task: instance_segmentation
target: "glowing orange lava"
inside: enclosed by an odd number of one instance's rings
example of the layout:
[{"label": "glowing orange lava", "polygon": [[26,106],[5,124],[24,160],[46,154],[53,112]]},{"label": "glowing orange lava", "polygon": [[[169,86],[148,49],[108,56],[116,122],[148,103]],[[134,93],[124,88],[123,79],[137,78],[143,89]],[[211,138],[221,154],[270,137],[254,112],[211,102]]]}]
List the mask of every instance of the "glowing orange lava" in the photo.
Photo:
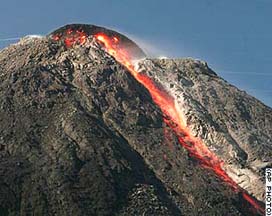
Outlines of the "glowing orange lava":
[{"label": "glowing orange lava", "polygon": [[157,85],[151,78],[146,75],[137,72],[133,66],[132,59],[125,50],[118,47],[118,38],[114,37],[112,38],[103,33],[95,34],[96,39],[102,43],[108,53],[114,57],[118,62],[125,66],[135,79],[143,85],[149,92],[154,101],[160,108],[165,115],[164,119],[165,123],[171,127],[178,137],[180,143],[183,147],[187,149],[191,156],[197,159],[203,167],[207,168],[213,171],[236,192],[242,193],[243,198],[254,207],[257,212],[261,213],[265,212],[264,211],[263,207],[253,198],[249,195],[232,180],[223,169],[223,161],[218,158],[214,153],[210,151],[204,143],[199,138],[195,137],[190,129],[186,125],[183,119],[182,113],[179,108],[176,104],[174,99]]},{"label": "glowing orange lava", "polygon": [[69,30],[66,30],[65,35],[56,35],[52,36],[52,39],[56,41],[60,41],[58,40],[63,39],[65,44],[68,48],[74,45],[75,44],[83,44],[85,43],[87,38],[87,34],[85,32],[78,30],[75,31],[71,29],[67,29]]},{"label": "glowing orange lava", "polygon": [[[163,90],[148,76],[138,72],[134,67],[132,61],[133,59],[126,50],[119,45],[119,40],[116,36],[110,37],[103,33],[95,34],[95,38],[102,43],[108,53],[114,57],[118,62],[125,66],[135,79],[145,87],[149,92],[153,100],[161,109],[164,115],[164,121],[176,134],[181,145],[188,150],[190,156],[197,159],[202,166],[213,171],[236,192],[241,193],[243,198],[258,212],[264,214],[264,208],[259,203],[259,202],[252,197],[244,190],[239,187],[227,174],[222,168],[224,162],[217,157],[214,153],[209,150],[202,140],[194,136],[191,130],[186,125],[182,113],[172,97]],[[68,48],[76,44],[85,44],[88,35],[84,32],[79,30],[73,30],[69,29],[63,34],[52,35],[52,39],[56,41],[62,40]]]}]

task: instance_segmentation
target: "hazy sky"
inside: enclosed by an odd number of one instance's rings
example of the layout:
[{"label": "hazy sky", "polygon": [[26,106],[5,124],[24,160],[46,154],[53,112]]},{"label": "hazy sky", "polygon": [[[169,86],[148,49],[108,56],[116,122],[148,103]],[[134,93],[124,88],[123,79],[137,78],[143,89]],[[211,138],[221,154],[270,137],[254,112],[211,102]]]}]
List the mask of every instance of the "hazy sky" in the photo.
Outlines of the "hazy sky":
[{"label": "hazy sky", "polygon": [[[90,23],[110,27],[120,31],[126,33],[142,43],[147,44],[159,54],[171,57],[185,57],[189,56],[207,61],[211,68],[228,81],[258,98],[268,105],[272,107],[272,57],[271,53],[272,49],[272,0],[166,0],[136,0],[132,1],[126,0],[54,0],[39,1],[35,0],[1,0],[0,15],[0,22],[1,26],[0,39],[24,36],[28,34],[45,34],[67,23]],[[0,41],[0,49],[15,41]]]}]

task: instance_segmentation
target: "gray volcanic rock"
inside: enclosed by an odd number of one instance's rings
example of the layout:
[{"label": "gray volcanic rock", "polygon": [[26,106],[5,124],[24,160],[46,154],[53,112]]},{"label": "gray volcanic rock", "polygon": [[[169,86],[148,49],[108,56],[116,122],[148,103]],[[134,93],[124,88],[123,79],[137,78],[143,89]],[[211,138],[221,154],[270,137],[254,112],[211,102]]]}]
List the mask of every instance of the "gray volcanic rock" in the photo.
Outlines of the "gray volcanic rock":
[{"label": "gray volcanic rock", "polygon": [[[0,51],[0,215],[153,215],[234,215],[254,215],[248,208],[239,194],[234,193],[229,187],[210,171],[198,165],[179,144],[174,134],[164,122],[161,111],[153,102],[147,90],[136,81],[123,66],[118,63],[102,49],[91,35],[84,45],[76,45],[68,49],[62,43],[53,41],[49,38],[24,38],[20,42]],[[255,163],[258,170],[262,169],[264,160],[268,160],[271,152],[260,149],[254,149],[256,138],[252,142],[241,145],[236,141],[234,149],[243,166]],[[242,104],[262,116],[257,122],[252,122],[251,127],[257,127],[255,133],[268,134],[270,122],[262,123],[262,118],[269,120],[272,110],[248,96]],[[179,68],[192,65],[187,78],[182,78],[185,87],[193,86],[200,74],[206,73],[201,64],[192,64],[193,60],[153,61],[162,68],[168,65],[172,67],[172,63],[179,64]],[[200,75],[204,79],[214,79],[213,86],[219,80],[216,86],[226,88],[221,94],[228,91],[228,85],[214,75]],[[228,107],[240,99],[233,97],[228,106],[222,105],[226,111],[216,115],[222,122],[231,112]],[[200,100],[193,104],[208,103],[202,95],[194,88],[190,96]],[[192,118],[192,127],[199,131],[199,127],[207,127]],[[244,115],[241,111],[232,121],[242,119]],[[206,100],[228,100],[218,95],[218,99],[210,97]],[[257,141],[261,142],[268,138],[258,135]],[[227,158],[229,154],[222,149],[222,157]],[[210,112],[217,112],[218,107],[210,107]],[[234,134],[240,134],[232,130],[231,139],[236,140]],[[248,111],[251,118],[257,119],[257,115],[251,116],[252,111]],[[230,139],[223,136],[228,133],[223,131],[222,140]],[[241,129],[248,126],[244,123],[240,123]],[[188,108],[189,114],[196,109]],[[258,157],[259,164],[252,157]],[[244,129],[244,134],[252,133]],[[247,140],[245,135],[240,141]],[[229,128],[231,124],[220,128]],[[258,105],[255,109],[251,103]],[[268,143],[265,148],[270,149]],[[247,106],[248,97],[250,104]]]},{"label": "gray volcanic rock", "polygon": [[205,62],[192,59],[165,59],[161,60],[146,60],[138,62],[137,65],[139,71],[146,74],[151,77],[167,91],[174,98],[183,114],[187,126],[191,129],[195,136],[201,138],[209,148],[213,152],[224,161],[224,169],[230,177],[244,189],[261,201],[264,201],[265,194],[264,177],[264,167],[272,167],[272,109],[259,101],[253,97],[231,85],[219,77],[209,68]]}]

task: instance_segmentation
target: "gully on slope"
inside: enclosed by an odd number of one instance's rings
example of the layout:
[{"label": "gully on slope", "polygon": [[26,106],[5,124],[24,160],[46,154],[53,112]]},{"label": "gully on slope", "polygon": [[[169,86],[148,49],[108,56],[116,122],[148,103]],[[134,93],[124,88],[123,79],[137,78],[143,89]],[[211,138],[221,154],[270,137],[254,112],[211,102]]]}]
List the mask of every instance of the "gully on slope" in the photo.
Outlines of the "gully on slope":
[{"label": "gully on slope", "polygon": [[[155,82],[151,78],[144,74],[138,72],[135,68],[133,62],[133,57],[122,47],[118,46],[119,40],[116,36],[109,36],[104,33],[96,33],[94,36],[101,44],[109,54],[115,58],[119,63],[125,66],[134,78],[148,90],[153,100],[161,109],[164,115],[164,122],[171,127],[177,136],[180,144],[187,150],[191,156],[197,159],[202,166],[213,171],[220,179],[228,184],[233,191],[241,194],[243,198],[249,205],[254,212],[262,214],[265,212],[262,204],[252,197],[243,189],[239,187],[237,183],[229,177],[223,168],[224,162],[211,151],[208,148],[199,138],[195,137],[188,127],[186,125],[184,121],[183,114],[173,98],[165,91],[157,86]],[[81,31],[74,32],[73,35],[70,31],[66,34],[72,36],[64,38],[64,42],[67,47],[71,47],[74,43],[85,44],[88,35]],[[53,40],[58,40],[61,38],[57,35],[53,36]]]}]

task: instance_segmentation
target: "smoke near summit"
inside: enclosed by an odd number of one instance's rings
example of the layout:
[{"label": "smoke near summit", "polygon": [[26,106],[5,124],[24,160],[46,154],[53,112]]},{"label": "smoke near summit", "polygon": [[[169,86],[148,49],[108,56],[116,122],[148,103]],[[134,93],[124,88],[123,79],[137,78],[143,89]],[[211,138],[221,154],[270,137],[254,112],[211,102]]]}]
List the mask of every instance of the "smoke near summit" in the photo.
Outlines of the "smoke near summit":
[{"label": "smoke near summit", "polygon": [[222,79],[204,62],[190,58],[176,59],[149,59],[137,44],[127,37],[115,31],[94,25],[71,24],[60,28],[44,37],[24,37],[19,42],[4,49],[0,53],[0,188],[0,212],[4,215],[30,214],[39,215],[244,215],[262,215],[264,211],[264,168],[271,166],[272,114],[271,108]]}]

